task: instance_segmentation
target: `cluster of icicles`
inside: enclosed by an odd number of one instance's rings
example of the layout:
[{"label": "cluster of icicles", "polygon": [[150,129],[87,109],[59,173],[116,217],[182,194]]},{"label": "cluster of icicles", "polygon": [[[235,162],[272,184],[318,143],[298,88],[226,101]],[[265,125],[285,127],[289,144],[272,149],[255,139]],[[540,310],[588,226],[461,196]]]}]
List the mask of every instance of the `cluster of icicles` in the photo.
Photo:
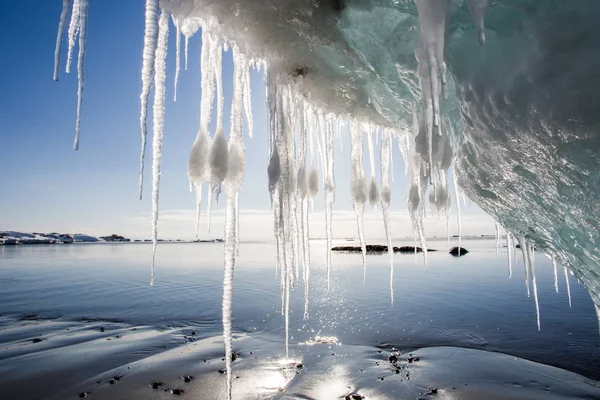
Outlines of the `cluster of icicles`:
[{"label": "cluster of icicles", "polygon": [[[313,107],[299,91],[295,79],[270,72],[265,60],[253,60],[240,52],[237,46],[211,34],[210,25],[196,20],[192,23],[173,17],[177,36],[175,86],[175,99],[180,66],[180,38],[185,36],[185,66],[187,70],[188,39],[202,27],[200,127],[190,153],[188,172],[191,189],[195,189],[197,213],[196,232],[199,228],[202,186],[208,184],[208,225],[210,230],[210,211],[213,194],[217,199],[224,188],[226,204],[223,301],[223,327],[226,351],[227,393],[230,400],[232,345],[231,309],[233,271],[239,247],[239,193],[245,173],[245,152],[242,133],[243,117],[245,113],[250,138],[253,130],[249,73],[250,67],[263,67],[265,74],[269,131],[268,187],[272,200],[277,256],[277,270],[281,284],[282,313],[285,317],[286,348],[288,352],[290,292],[300,279],[299,265],[301,261],[304,287],[304,319],[308,318],[310,260],[308,216],[311,204],[319,190],[319,170],[326,204],[327,270],[327,288],[330,282],[332,237],[332,210],[335,199],[334,154],[334,139],[342,140],[341,129],[343,122],[336,116]],[[363,231],[363,212],[367,201],[374,207],[381,205],[388,248],[393,249],[389,212],[393,164],[391,143],[396,139],[409,176],[407,203],[413,222],[415,238],[422,245],[425,264],[427,255],[423,219],[426,213],[425,200],[428,191],[432,211],[449,219],[450,204],[449,173],[453,157],[448,138],[453,125],[440,116],[439,97],[447,97],[444,53],[448,6],[446,0],[416,0],[421,27],[421,32],[415,51],[422,94],[422,111],[414,103],[412,132],[376,126],[364,121],[349,121],[351,169],[351,194],[356,216],[358,234],[362,251],[363,279],[366,273],[366,247]],[[165,108],[166,61],[170,15],[159,7],[159,0],[146,0],[140,124],[142,136],[140,163],[140,199],[142,191],[149,99],[154,87],[153,119],[152,220],[153,255],[151,279],[154,284],[154,258],[157,243],[160,170]],[[63,0],[56,44],[54,78],[58,80],[62,39],[69,15],[67,72],[69,72],[75,42],[79,37],[77,115],[74,148],[78,148],[81,114],[88,0]],[[223,126],[222,51],[231,48],[233,55],[233,88],[230,129],[227,141]],[[537,314],[538,330],[540,325],[533,245],[517,236],[523,255],[528,296],[532,282]],[[488,0],[469,0],[481,43],[485,42],[483,17]],[[381,177],[380,190],[375,179],[374,136],[380,143]],[[371,175],[368,183],[363,166],[363,137],[366,133]],[[456,177],[452,173],[459,230],[459,248],[461,235],[459,192]],[[512,277],[512,261],[513,236],[506,231],[509,272]],[[216,130],[211,139],[209,127],[215,95],[217,106]],[[393,251],[388,251],[390,267],[390,296],[393,304]],[[426,137],[425,154],[418,150],[418,137]],[[556,290],[558,291],[556,259],[552,256]],[[500,243],[500,226],[497,225],[497,243]],[[569,290],[568,272],[565,267],[565,276]]]}]

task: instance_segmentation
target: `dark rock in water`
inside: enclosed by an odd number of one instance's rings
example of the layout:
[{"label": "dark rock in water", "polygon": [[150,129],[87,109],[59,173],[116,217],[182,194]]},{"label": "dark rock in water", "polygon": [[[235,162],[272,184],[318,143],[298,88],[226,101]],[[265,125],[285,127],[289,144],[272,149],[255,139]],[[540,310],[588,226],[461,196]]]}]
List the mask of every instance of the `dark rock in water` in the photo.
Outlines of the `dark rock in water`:
[{"label": "dark rock in water", "polygon": [[[423,251],[422,248],[413,246],[399,246],[401,247],[396,247],[395,246],[394,251],[397,252],[404,254],[414,254],[415,252],[415,248],[417,253],[421,253]],[[432,251],[434,250],[430,250],[428,251]]]},{"label": "dark rock in water", "polygon": [[[393,249],[395,253],[412,254],[416,251],[418,253],[423,252],[422,248],[413,246],[402,246],[398,247],[394,246]],[[388,246],[384,245],[366,245],[366,254],[380,254],[387,253]],[[333,251],[352,253],[361,253],[362,251],[361,246],[338,246],[332,248],[332,252]],[[433,252],[438,250],[428,249],[428,252]]]},{"label": "dark rock in water", "polygon": [[113,379],[112,378],[109,382],[109,384],[113,385],[117,383],[117,380]]},{"label": "dark rock in water", "polygon": [[438,392],[439,391],[435,388],[430,388],[429,390],[429,394],[437,394]]},{"label": "dark rock in water", "polygon": [[33,341],[31,342],[35,343],[39,343],[44,339],[36,338],[35,338],[31,340]]},{"label": "dark rock in water", "polygon": [[184,382],[188,383],[192,381],[193,380],[193,376],[184,376],[181,378]]},{"label": "dark rock in water", "polygon": [[411,363],[420,361],[420,358],[418,357],[409,357],[408,359],[408,363]]},{"label": "dark rock in water", "polygon": [[220,372],[218,373],[224,374],[226,371],[223,369],[217,371]]},{"label": "dark rock in water", "polygon": [[469,253],[469,251],[463,247],[453,247],[448,253],[454,256],[462,256],[468,253]]},{"label": "dark rock in water", "polygon": [[231,361],[233,362],[239,357],[238,354],[237,354],[233,352],[232,351],[231,357]]},{"label": "dark rock in water", "polygon": [[88,394],[87,392],[83,392],[79,394],[79,398],[85,398],[89,395]]},{"label": "dark rock in water", "polygon": [[121,376],[114,376],[113,379],[117,381],[118,381],[123,377]]},{"label": "dark rock in water", "polygon": [[297,364],[296,367],[298,369],[302,369],[303,368],[303,364]]},{"label": "dark rock in water", "polygon": [[355,393],[353,393],[346,396],[345,396],[344,400],[363,400],[364,398],[363,396]]},{"label": "dark rock in water", "polygon": [[171,392],[172,394],[177,395],[181,395],[185,392],[184,391],[183,389],[172,389]]},{"label": "dark rock in water", "polygon": [[193,336],[197,334],[196,331],[192,331],[191,334]]},{"label": "dark rock in water", "polygon": [[164,384],[161,383],[163,382],[156,381],[151,384],[151,386],[153,389],[157,389]]},{"label": "dark rock in water", "polygon": [[388,359],[391,362],[389,363],[395,364],[398,360],[396,355],[395,354],[391,354],[393,355],[390,355]]}]

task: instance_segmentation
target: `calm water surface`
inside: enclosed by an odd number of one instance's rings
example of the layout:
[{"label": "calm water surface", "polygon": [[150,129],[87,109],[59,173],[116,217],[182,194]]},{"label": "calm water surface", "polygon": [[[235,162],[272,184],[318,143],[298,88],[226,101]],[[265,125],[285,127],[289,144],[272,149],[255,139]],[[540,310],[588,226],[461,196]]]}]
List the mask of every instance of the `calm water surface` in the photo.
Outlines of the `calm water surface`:
[{"label": "calm water surface", "polygon": [[[331,291],[326,292],[325,247],[322,242],[312,242],[312,266],[309,285],[309,320],[304,320],[303,282],[299,282],[292,295],[290,323],[291,342],[306,341],[318,334],[336,336],[342,343],[396,347],[404,349],[444,345],[468,347],[497,351],[572,370],[595,379],[600,379],[600,340],[598,323],[593,304],[585,289],[574,276],[570,276],[572,309],[569,305],[563,269],[559,268],[559,293],[555,293],[553,271],[550,261],[542,253],[535,256],[542,329],[538,332],[534,299],[527,297],[524,270],[520,251],[510,280],[505,247],[497,255],[495,241],[466,241],[463,245],[472,252],[459,260],[442,251],[429,254],[427,267],[412,255],[396,255],[393,285],[395,302],[390,301],[388,255],[368,257],[367,275],[364,284],[361,257],[356,254],[333,254]],[[155,286],[149,286],[151,246],[144,244],[76,244],[66,245],[0,247],[0,316],[19,317],[31,314],[44,318],[74,319],[95,318],[159,327],[195,326],[206,336],[218,334],[221,330],[222,244],[161,244],[158,249]],[[281,315],[279,280],[275,276],[275,256],[273,243],[242,243],[234,279],[233,327],[237,331],[276,334],[284,338],[284,319]],[[446,240],[430,243],[430,247],[446,250]]]}]

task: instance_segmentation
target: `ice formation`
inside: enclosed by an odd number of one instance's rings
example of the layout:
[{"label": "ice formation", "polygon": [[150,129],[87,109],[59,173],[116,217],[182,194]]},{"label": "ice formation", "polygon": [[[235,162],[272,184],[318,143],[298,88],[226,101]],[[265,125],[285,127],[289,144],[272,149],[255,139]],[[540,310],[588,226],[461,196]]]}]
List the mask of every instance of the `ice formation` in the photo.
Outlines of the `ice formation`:
[{"label": "ice formation", "polygon": [[[413,224],[414,235],[427,256],[423,219],[427,213],[450,217],[450,167],[461,243],[460,198],[468,196],[506,228],[508,249],[514,235],[521,244],[529,291],[531,283],[539,319],[533,246],[553,256],[573,271],[587,287],[595,303],[599,305],[597,266],[600,262],[597,201],[600,186],[589,178],[598,167],[596,102],[597,61],[594,41],[580,40],[600,32],[594,17],[600,10],[600,3],[594,0],[576,2],[539,2],[524,0],[525,5],[489,3],[485,0],[384,0],[380,2],[307,0],[257,0],[252,2],[195,0],[147,0],[142,67],[140,197],[146,137],[147,108],[153,86],[153,239],[156,246],[160,163],[164,118],[165,62],[169,17],[173,19],[177,32],[175,87],[180,67],[180,35],[184,35],[184,63],[187,70],[188,41],[198,30],[202,30],[200,126],[189,156],[188,173],[199,215],[202,187],[208,184],[208,227],[212,200],[224,188],[227,213],[223,319],[226,346],[231,352],[231,280],[237,252],[239,193],[245,167],[240,119],[245,113],[250,136],[253,129],[248,71],[253,64],[265,68],[269,133],[268,188],[272,198],[278,270],[281,284],[282,308],[289,331],[289,295],[299,277],[299,262],[305,284],[305,314],[307,318],[310,265],[308,213],[321,181],[326,207],[327,265],[328,288],[331,271],[332,212],[335,199],[334,144],[341,120],[349,120],[352,167],[351,193],[356,213],[360,242],[365,246],[360,220],[367,199],[373,207],[381,203],[388,245],[392,246],[388,217],[391,184],[389,151],[395,138],[405,160],[408,183],[406,200]],[[79,36],[76,148],[81,118],[88,0],[64,1],[60,17],[55,60],[60,61],[62,37],[69,11],[67,73],[70,67],[74,46]],[[231,132],[224,132],[221,57],[224,44],[234,52],[234,93]],[[362,137],[366,132],[371,178],[367,187],[362,161]],[[381,151],[381,189],[375,180],[373,134]],[[217,131],[208,131],[215,95],[217,104]],[[227,365],[230,397],[231,361]],[[570,299],[569,277],[565,266],[565,276]],[[390,279],[394,270],[390,251]],[[513,272],[509,249],[509,276]],[[564,216],[560,224],[555,221],[557,215]]]}]

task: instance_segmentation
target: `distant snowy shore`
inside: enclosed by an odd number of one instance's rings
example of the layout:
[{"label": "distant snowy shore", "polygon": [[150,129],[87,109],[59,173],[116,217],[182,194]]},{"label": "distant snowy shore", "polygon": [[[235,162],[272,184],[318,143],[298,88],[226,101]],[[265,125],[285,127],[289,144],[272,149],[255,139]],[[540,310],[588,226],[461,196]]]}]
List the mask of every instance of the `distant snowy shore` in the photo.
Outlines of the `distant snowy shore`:
[{"label": "distant snowy shore", "polygon": [[107,242],[130,242],[130,239],[114,234],[109,236],[99,237],[83,234],[66,234],[53,232],[51,233],[36,233],[38,232],[29,233],[13,231],[0,231],[0,245],[38,244],[59,244],[82,243]]},{"label": "distant snowy shore", "polygon": [[[0,231],[0,245],[17,245],[40,244],[61,244],[84,243],[135,243],[152,242],[148,239],[142,240],[138,239],[134,240],[115,234],[107,236],[102,236],[98,237],[80,233],[74,234],[68,234],[52,232],[53,233],[41,233],[35,232],[29,233],[13,231]],[[194,241],[178,239],[169,240],[165,239],[159,239],[158,242],[183,243],[199,242],[214,243],[224,242],[221,238],[206,240],[194,240]]]}]

